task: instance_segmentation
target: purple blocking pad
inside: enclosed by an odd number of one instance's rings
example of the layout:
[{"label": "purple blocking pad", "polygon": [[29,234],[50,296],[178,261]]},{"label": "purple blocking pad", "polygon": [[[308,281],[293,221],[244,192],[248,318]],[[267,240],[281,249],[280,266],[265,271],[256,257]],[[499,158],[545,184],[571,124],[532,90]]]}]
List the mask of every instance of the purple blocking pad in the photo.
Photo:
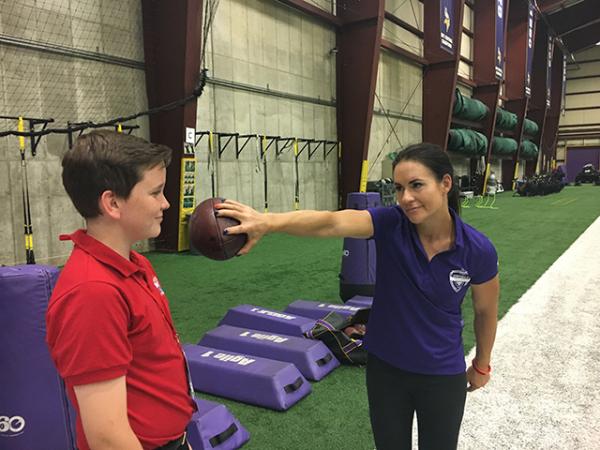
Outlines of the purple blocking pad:
[{"label": "purple blocking pad", "polygon": [[371,308],[372,306],[373,301],[373,297],[359,296],[355,296],[351,298],[346,302],[346,305],[355,306],[361,308]]},{"label": "purple blocking pad", "polygon": [[206,333],[199,343],[199,345],[272,359],[291,363],[295,365],[305,378],[318,381],[340,365],[338,360],[334,357],[325,344],[321,342],[304,338],[270,333],[244,328],[222,325]]},{"label": "purple blocking pad", "polygon": [[305,333],[312,329],[316,321],[306,317],[302,317],[260,307],[252,305],[244,304],[229,309],[225,316],[218,325],[227,325],[258,330],[260,330],[292,336],[304,336]]},{"label": "purple blocking pad", "polygon": [[190,422],[187,428],[187,434],[190,444],[194,450],[208,450],[212,449],[221,450],[234,450],[239,448],[249,440],[250,436],[248,432],[224,405],[206,400],[195,398],[198,411],[194,413]]},{"label": "purple blocking pad", "polygon": [[285,312],[315,319],[321,319],[331,312],[337,313],[346,317],[356,314],[361,308],[353,305],[343,304],[333,304],[315,301],[303,300],[296,300],[288,305],[284,311]]},{"label": "purple blocking pad", "polygon": [[0,267],[0,341],[2,345],[0,352],[0,449],[21,450],[75,450],[75,414],[69,403],[62,381],[55,368],[45,341],[46,333],[45,317],[50,295],[59,273],[58,268],[39,265],[25,265],[9,267]]},{"label": "purple blocking pad", "polygon": [[183,348],[188,361],[193,386],[195,390],[277,410],[287,410],[296,403],[311,392],[311,386],[293,364],[234,352],[230,352],[192,344],[184,344]]}]

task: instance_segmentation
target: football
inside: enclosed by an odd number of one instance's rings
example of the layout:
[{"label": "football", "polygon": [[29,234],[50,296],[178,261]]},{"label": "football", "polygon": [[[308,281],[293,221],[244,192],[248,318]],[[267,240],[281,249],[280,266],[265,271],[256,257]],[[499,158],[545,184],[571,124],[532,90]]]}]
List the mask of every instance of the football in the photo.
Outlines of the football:
[{"label": "football", "polygon": [[194,210],[190,218],[189,225],[189,229],[190,243],[191,247],[201,254],[209,258],[216,260],[226,260],[231,258],[237,254],[240,249],[244,246],[247,240],[247,234],[232,234],[228,235],[224,234],[224,229],[240,224],[237,220],[231,218],[216,216],[214,205],[226,201],[222,198],[210,198],[201,202]]}]

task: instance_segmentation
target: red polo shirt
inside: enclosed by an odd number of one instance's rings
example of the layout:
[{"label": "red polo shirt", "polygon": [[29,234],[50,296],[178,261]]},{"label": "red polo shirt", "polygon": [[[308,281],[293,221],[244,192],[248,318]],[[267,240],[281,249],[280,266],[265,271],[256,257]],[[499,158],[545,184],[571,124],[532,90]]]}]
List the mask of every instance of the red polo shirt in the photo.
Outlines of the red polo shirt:
[{"label": "red polo shirt", "polygon": [[49,303],[47,314],[47,340],[54,363],[65,381],[69,397],[77,411],[77,445],[80,450],[89,450],[83,431],[73,386],[89,384],[126,376],[128,418],[130,425],[145,449],[153,449],[181,435],[188,424],[194,408],[189,392],[184,358],[170,313],[167,299],[148,260],[132,250],[129,261],[90,236],[82,229],[68,236],[61,236],[62,240],[71,239],[75,245],[72,253],[61,273]]}]

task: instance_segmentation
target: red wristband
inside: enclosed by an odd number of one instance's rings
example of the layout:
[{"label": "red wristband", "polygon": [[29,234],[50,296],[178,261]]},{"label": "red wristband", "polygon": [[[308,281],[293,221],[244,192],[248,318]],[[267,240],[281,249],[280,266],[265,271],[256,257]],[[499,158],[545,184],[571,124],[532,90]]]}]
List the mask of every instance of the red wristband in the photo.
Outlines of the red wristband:
[{"label": "red wristband", "polygon": [[492,369],[490,365],[488,365],[487,371],[481,370],[475,363],[475,359],[473,359],[472,362],[472,366],[474,370],[478,373],[482,375],[488,375],[491,373]]}]

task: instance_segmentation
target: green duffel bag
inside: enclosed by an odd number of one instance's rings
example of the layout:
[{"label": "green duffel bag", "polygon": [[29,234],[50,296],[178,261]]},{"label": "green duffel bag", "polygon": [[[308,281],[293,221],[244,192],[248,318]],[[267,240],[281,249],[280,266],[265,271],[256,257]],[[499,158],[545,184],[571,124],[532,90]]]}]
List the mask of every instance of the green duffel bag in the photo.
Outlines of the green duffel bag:
[{"label": "green duffel bag", "polygon": [[492,154],[499,155],[513,155],[517,150],[518,145],[516,140],[511,138],[501,137],[494,137],[492,144]]}]

